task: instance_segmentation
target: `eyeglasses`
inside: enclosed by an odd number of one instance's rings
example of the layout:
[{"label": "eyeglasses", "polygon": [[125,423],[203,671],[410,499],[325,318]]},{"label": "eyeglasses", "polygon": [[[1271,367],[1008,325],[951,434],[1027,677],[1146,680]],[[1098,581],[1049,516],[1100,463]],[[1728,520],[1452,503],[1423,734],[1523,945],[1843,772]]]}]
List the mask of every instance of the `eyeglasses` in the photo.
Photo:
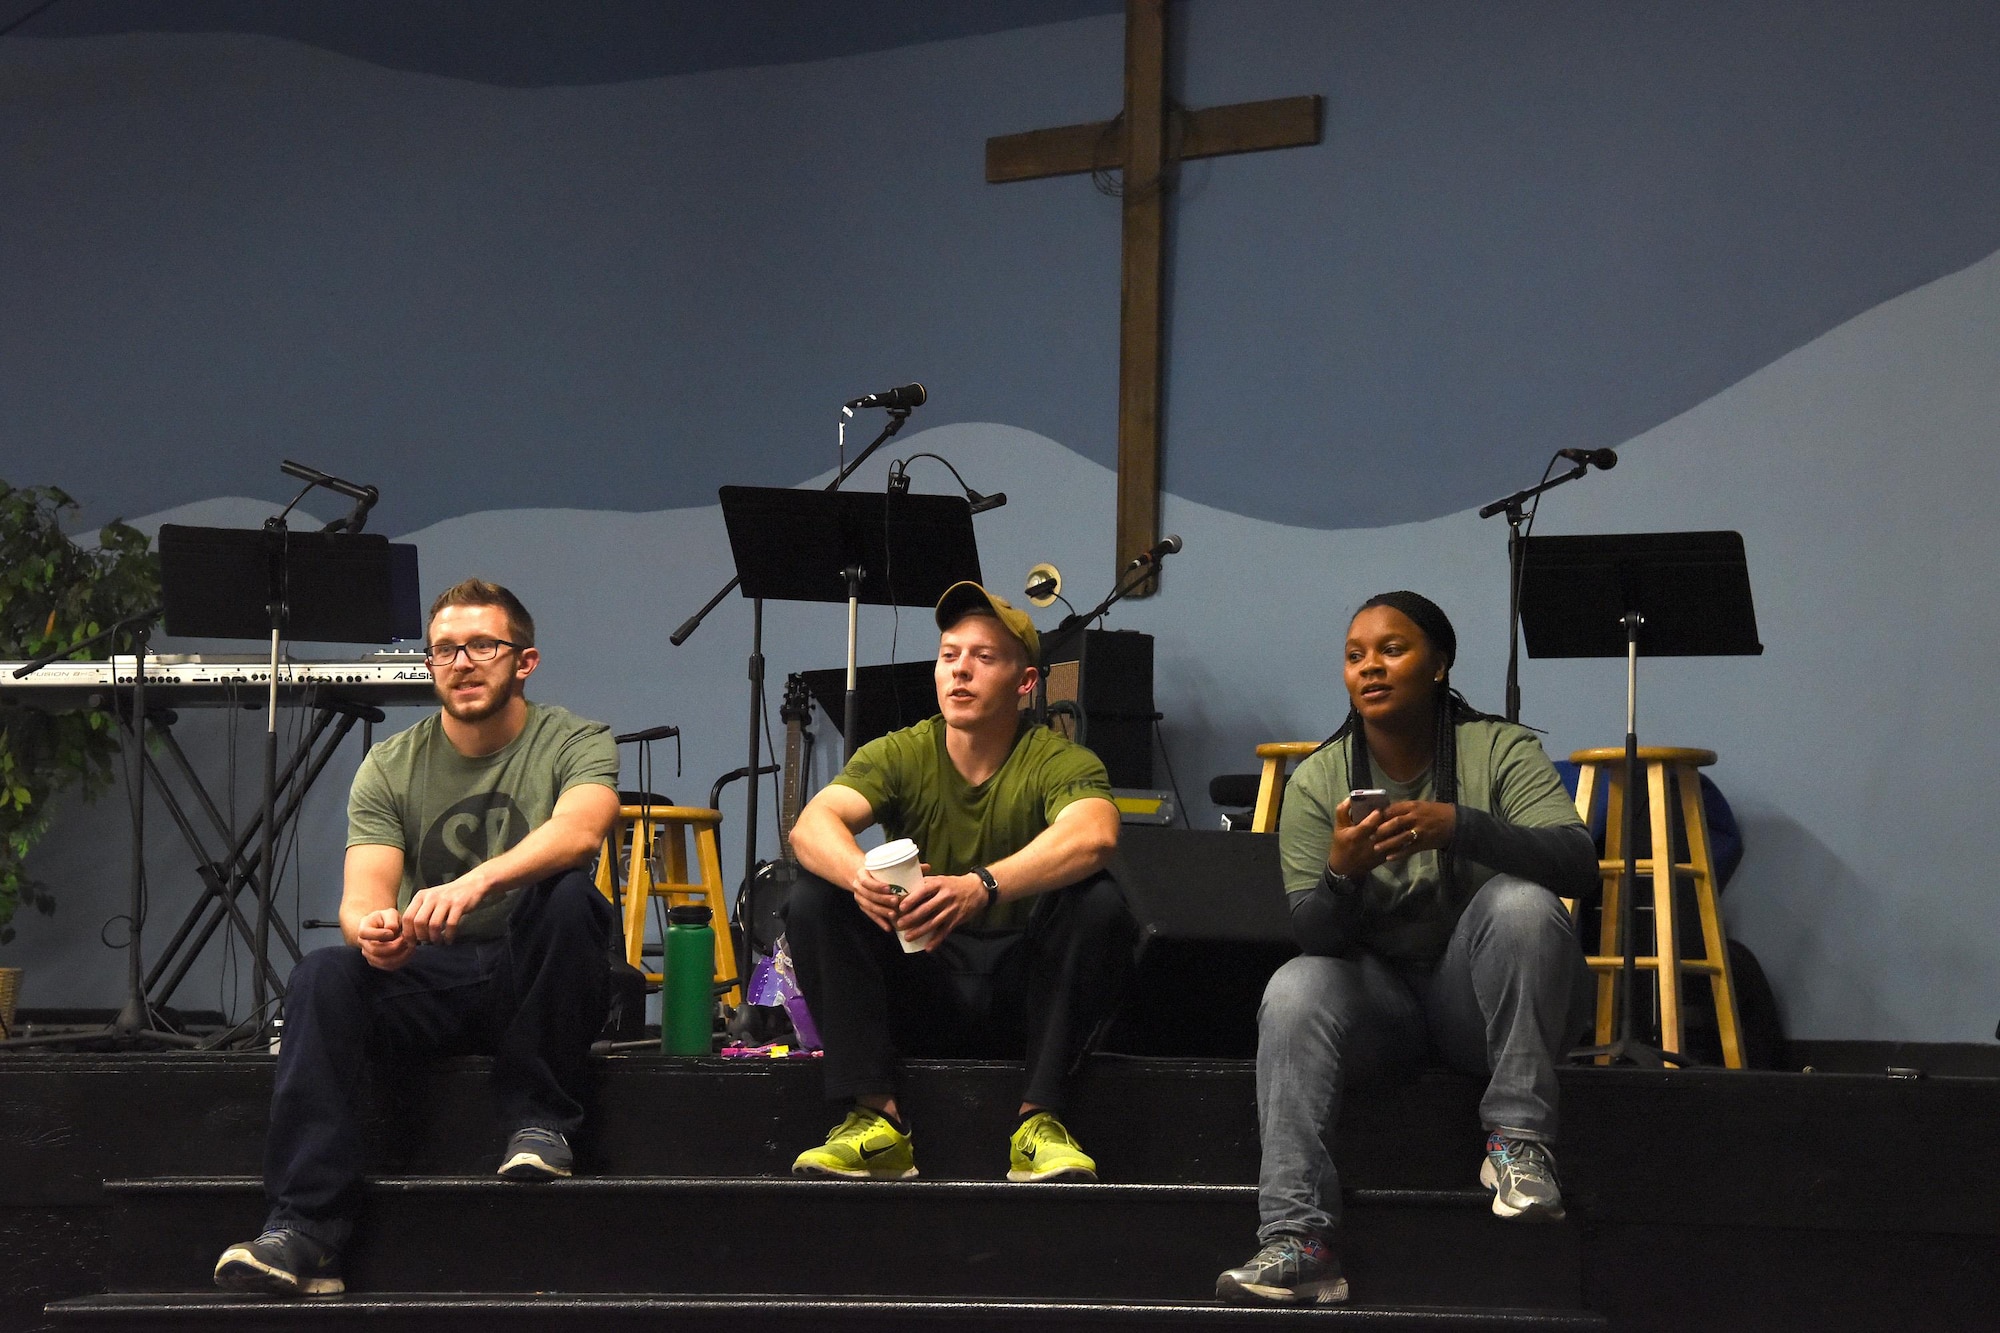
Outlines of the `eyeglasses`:
[{"label": "eyeglasses", "polygon": [[493,660],[502,646],[519,649],[525,646],[511,641],[481,637],[462,644],[443,642],[429,644],[424,655],[426,662],[432,667],[443,668],[451,665],[461,651],[471,662],[481,663]]}]

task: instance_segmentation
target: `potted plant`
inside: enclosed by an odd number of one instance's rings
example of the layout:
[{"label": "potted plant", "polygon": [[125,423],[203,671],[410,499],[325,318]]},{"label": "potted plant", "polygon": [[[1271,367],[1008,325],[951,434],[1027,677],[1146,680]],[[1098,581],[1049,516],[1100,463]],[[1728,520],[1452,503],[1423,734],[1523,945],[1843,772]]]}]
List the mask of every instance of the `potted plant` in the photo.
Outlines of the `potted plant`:
[{"label": "potted plant", "polygon": [[[158,603],[159,565],[143,534],[116,519],[102,529],[96,550],[80,547],[65,534],[62,520],[77,509],[75,501],[56,487],[14,487],[0,479],[0,659],[25,660],[81,642],[107,626]],[[52,798],[74,786],[89,800],[110,786],[119,745],[117,720],[108,712],[84,709],[49,711],[0,698],[0,944],[13,939],[12,917],[22,904],[52,914],[56,902],[50,887],[29,877],[25,857],[47,829]],[[93,653],[133,652],[133,639],[122,634]]]}]

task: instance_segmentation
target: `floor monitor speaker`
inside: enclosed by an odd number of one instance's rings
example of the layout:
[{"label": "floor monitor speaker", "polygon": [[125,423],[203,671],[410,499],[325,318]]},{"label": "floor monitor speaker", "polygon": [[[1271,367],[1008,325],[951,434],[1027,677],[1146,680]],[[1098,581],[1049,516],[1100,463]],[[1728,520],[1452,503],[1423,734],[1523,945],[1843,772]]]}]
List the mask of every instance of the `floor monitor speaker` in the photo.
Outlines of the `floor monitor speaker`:
[{"label": "floor monitor speaker", "polygon": [[1130,997],[1108,1034],[1104,1049],[1132,1055],[1252,1058],[1256,1052],[1256,1012],[1269,975],[1298,951],[1291,935],[1274,835],[1133,825],[1122,828],[1113,872],[1140,927],[1138,964]]}]

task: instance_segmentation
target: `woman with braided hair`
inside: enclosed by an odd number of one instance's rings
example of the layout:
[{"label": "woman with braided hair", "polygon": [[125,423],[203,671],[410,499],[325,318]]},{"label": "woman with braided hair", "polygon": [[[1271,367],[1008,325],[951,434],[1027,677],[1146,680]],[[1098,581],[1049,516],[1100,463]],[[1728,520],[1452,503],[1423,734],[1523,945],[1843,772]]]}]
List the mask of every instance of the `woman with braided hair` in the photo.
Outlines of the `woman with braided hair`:
[{"label": "woman with braided hair", "polygon": [[[1555,1060],[1581,1036],[1590,1019],[1592,988],[1572,923],[1557,898],[1592,896],[1600,885],[1593,842],[1533,732],[1474,710],[1449,683],[1457,639],[1445,612],[1417,593],[1399,590],[1371,598],[1354,614],[1345,639],[1344,680],[1351,707],[1338,732],[1296,769],[1280,817],[1280,852],[1293,929],[1303,952],[1272,975],[1260,1010],[1257,1085],[1261,1146],[1259,1251],[1248,1263],[1220,1275],[1217,1295],[1230,1300],[1333,1303],[1348,1296],[1336,1249],[1341,1189],[1328,1144],[1346,1083],[1431,1057],[1490,1079],[1479,1108],[1488,1139],[1480,1176],[1500,1217],[1551,1221],[1564,1215],[1551,1147],[1558,1129]],[[1386,809],[1357,810],[1348,795],[1369,788],[1387,792]]]}]

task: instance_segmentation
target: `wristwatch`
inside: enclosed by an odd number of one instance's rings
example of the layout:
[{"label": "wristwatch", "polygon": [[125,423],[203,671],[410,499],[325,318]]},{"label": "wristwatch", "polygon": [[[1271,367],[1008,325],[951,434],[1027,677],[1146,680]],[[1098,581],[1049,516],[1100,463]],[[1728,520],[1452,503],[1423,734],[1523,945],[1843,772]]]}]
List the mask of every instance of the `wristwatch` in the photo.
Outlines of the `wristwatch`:
[{"label": "wristwatch", "polygon": [[990,910],[999,900],[1000,892],[996,879],[988,868],[979,865],[968,872],[978,878],[984,887],[987,895],[986,909]]}]

